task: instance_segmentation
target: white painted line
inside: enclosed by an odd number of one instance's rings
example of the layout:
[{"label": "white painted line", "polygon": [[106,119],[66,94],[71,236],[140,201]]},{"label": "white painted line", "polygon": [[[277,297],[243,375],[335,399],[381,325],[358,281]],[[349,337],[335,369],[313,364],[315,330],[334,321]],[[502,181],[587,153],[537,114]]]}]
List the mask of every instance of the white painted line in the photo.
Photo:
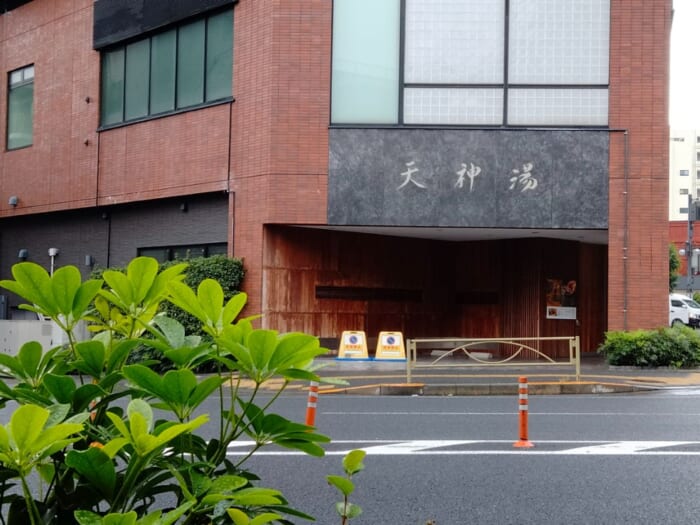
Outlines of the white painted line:
[{"label": "white painted line", "polygon": [[[464,412],[466,411],[440,412],[429,411],[423,412],[418,411],[404,412],[400,411],[384,412],[364,412],[358,411],[354,412],[342,411],[344,412],[324,411],[321,415],[354,415],[365,416],[369,415],[384,416],[451,416],[510,416],[517,415],[519,411],[499,412]],[[676,412],[610,412],[541,412],[530,410],[528,411],[530,416],[570,416],[574,417],[585,416],[608,416],[615,417],[626,416],[637,417],[642,416],[675,417],[679,416],[688,417],[700,417],[700,413]]]},{"label": "white painted line", "polygon": [[[344,455],[355,449],[362,449],[369,455],[432,455],[437,456],[458,455],[574,455],[635,455],[700,456],[700,441],[609,441],[533,440],[536,449],[513,449],[514,440],[344,440],[334,441],[329,445],[356,445],[337,450],[327,450],[325,455],[332,456]],[[304,452],[291,450],[273,450],[261,449],[256,452],[255,456],[305,456]],[[254,442],[248,441],[232,443],[229,447],[228,456],[245,455]],[[682,447],[684,446],[695,446],[698,450],[667,450],[671,447]],[[545,450],[550,445],[574,445],[570,448]],[[474,446],[491,446],[495,448],[462,449],[453,447]],[[445,447],[452,447],[448,450],[444,450]]]}]

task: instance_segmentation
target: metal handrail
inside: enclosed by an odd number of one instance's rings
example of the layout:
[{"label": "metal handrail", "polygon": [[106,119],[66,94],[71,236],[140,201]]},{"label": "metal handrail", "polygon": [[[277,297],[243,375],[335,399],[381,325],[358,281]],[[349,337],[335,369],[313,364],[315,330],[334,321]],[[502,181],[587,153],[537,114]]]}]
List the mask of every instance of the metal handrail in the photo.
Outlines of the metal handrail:
[{"label": "metal handrail", "polygon": [[[513,360],[522,355],[523,351],[529,351],[534,353],[537,359],[543,360],[535,362],[518,361],[516,366],[554,366],[569,365],[574,366],[577,381],[580,381],[580,341],[578,335],[569,337],[534,337],[512,338],[424,338],[407,340],[407,353],[406,366],[407,382],[411,383],[411,371],[415,368],[430,368],[492,366],[514,366]],[[511,355],[497,361],[485,360],[473,354],[474,348],[470,352],[471,347],[486,344],[502,344],[516,346],[517,350]],[[544,341],[567,341],[569,348],[568,361],[556,360],[528,343]],[[454,347],[445,351],[437,358],[429,362],[418,363],[417,355],[418,345],[428,343],[450,344]],[[446,358],[462,353],[477,363],[449,364],[440,361]]]}]

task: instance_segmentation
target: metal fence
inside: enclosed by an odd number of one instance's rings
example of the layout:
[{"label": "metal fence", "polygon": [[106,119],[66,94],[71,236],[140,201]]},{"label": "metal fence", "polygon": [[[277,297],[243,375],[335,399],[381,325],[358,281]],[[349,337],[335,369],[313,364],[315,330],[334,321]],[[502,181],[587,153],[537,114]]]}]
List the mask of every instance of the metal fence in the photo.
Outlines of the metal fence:
[{"label": "metal fence", "polygon": [[[407,340],[406,381],[411,382],[412,371],[416,369],[445,368],[528,366],[573,366],[577,382],[580,378],[580,345],[579,336],[571,337],[492,338],[424,338]],[[428,355],[419,357],[419,351],[425,351]]]}]

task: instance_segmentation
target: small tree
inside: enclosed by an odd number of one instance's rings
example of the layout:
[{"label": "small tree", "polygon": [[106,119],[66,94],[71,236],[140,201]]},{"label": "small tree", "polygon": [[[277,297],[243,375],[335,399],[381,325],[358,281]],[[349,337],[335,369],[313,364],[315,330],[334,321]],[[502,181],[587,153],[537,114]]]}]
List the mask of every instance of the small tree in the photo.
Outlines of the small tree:
[{"label": "small tree", "polygon": [[[101,278],[82,281],[79,269],[73,266],[62,267],[51,275],[36,263],[24,262],[12,266],[13,280],[0,280],[0,286],[28,301],[19,307],[48,317],[67,334],[68,344],[48,349],[33,341],[22,345],[16,356],[0,353],[0,406],[13,409],[8,423],[0,426],[0,523],[11,525],[208,525],[290,523],[290,518],[313,519],[292,507],[278,490],[258,486],[256,476],[245,464],[260,448],[275,445],[322,457],[328,438],[315,432],[313,427],[286,419],[269,409],[291,381],[319,381],[312,360],[327,352],[312,335],[252,328],[251,318],[238,318],[247,300],[243,292],[226,299],[221,285],[215,279],[205,279],[194,289],[184,283],[186,264],[178,264],[161,270],[155,258],[138,257],[124,271],[104,270]],[[141,363],[128,365],[128,357],[138,345],[148,345],[176,367],[161,376]],[[168,301],[196,318],[207,338],[187,333],[181,322],[166,316],[158,306]],[[94,338],[78,343],[71,333],[80,321],[89,321]],[[247,455],[234,459],[228,455],[230,444],[243,438],[252,442]],[[213,393],[220,404],[212,414],[196,415],[202,404]],[[197,366],[215,361],[217,373],[201,379],[193,372]]]},{"label": "small tree", "polygon": [[671,243],[669,246],[669,291],[671,292],[675,289],[678,277],[678,271],[681,265],[679,256],[675,245]]}]

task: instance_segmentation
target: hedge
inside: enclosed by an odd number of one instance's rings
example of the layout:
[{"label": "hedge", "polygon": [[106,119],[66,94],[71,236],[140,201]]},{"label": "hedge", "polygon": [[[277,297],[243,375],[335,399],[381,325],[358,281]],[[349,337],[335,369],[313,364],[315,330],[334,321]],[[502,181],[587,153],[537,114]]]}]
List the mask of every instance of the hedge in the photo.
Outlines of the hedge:
[{"label": "hedge", "polygon": [[640,330],[628,332],[622,331],[607,331],[604,343],[600,345],[597,351],[604,356],[610,365],[621,366],[656,367],[689,368],[700,366],[700,335],[693,329],[686,327],[676,327],[668,328],[664,327],[654,330]]}]

